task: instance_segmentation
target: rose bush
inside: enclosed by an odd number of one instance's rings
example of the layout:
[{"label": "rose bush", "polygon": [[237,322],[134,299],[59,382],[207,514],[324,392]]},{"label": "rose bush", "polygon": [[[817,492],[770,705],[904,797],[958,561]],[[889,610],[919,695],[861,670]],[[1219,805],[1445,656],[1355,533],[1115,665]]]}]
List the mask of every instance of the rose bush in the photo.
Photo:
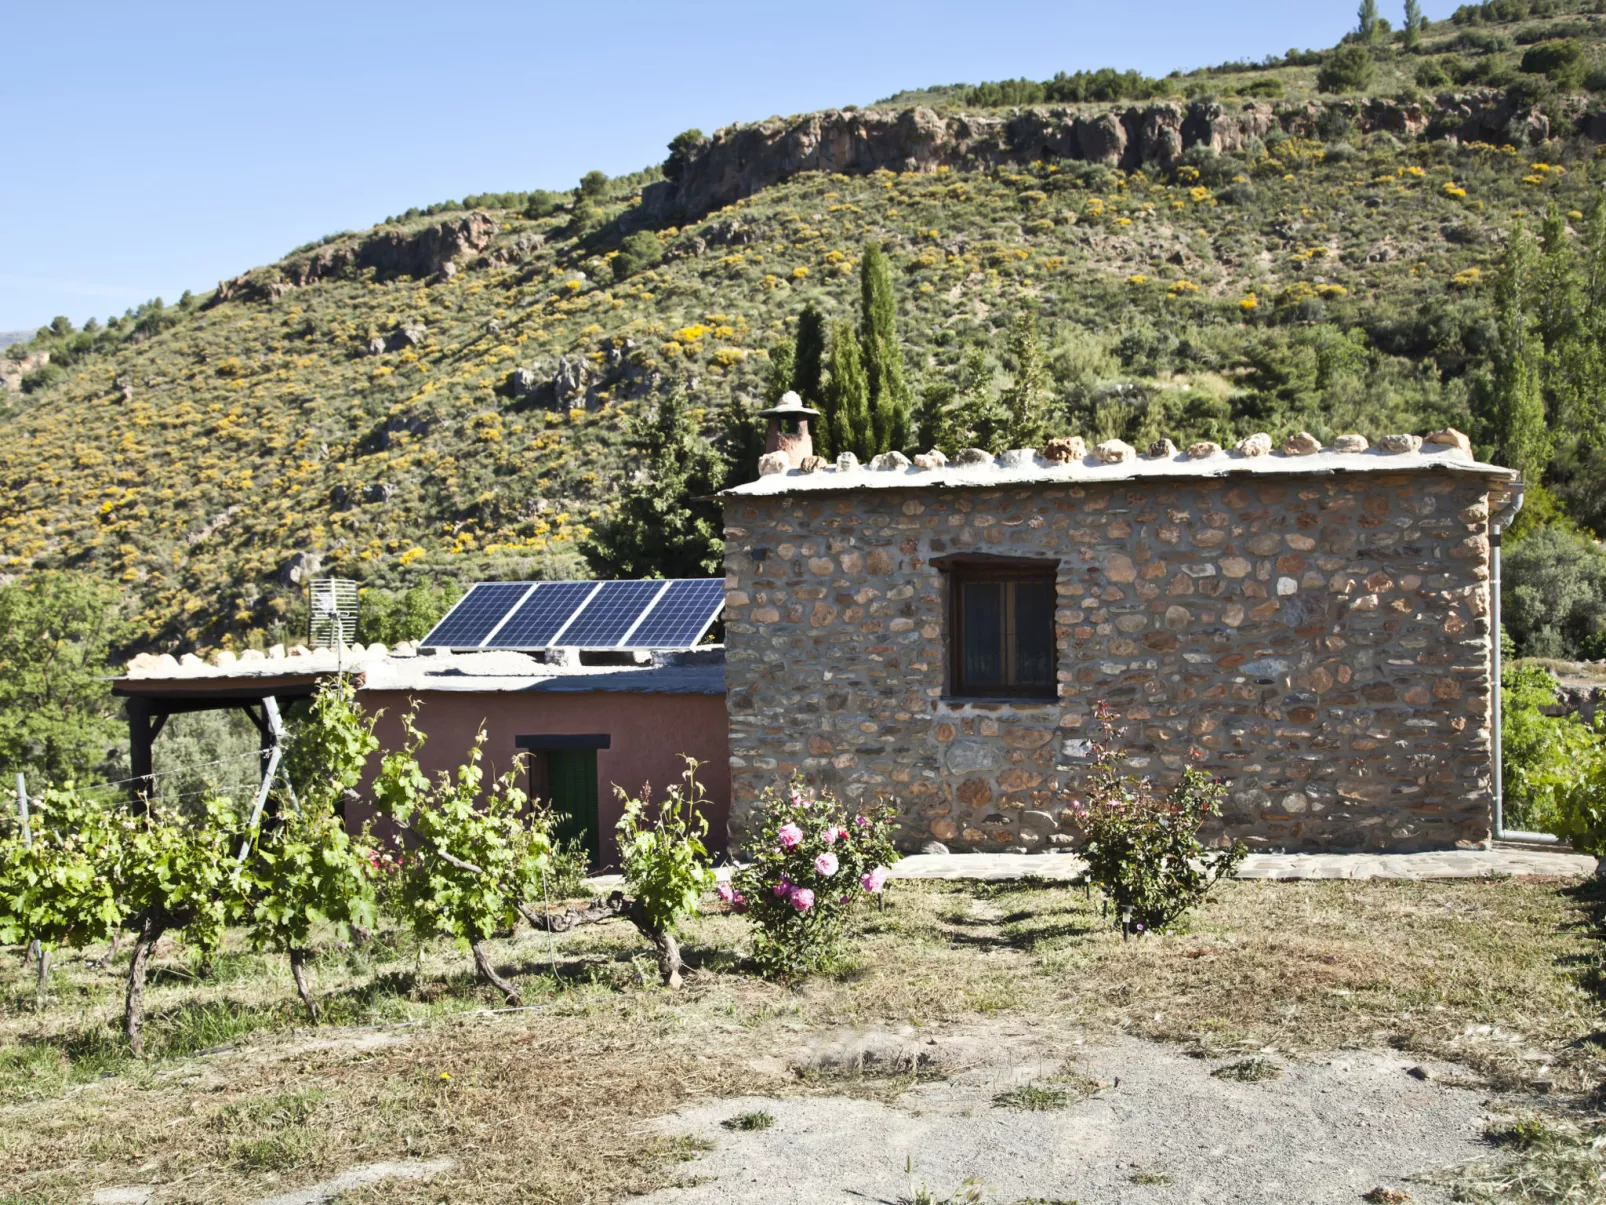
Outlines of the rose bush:
[{"label": "rose bush", "polygon": [[1126,937],[1164,930],[1197,904],[1216,882],[1234,873],[1248,852],[1241,842],[1208,852],[1197,836],[1206,820],[1219,816],[1226,784],[1190,766],[1184,769],[1182,779],[1168,794],[1158,794],[1149,780],[1120,774],[1111,710],[1101,702],[1095,711],[1105,737],[1094,745],[1095,764],[1083,797],[1068,801],[1086,841],[1082,854],[1088,864],[1088,880],[1104,894],[1106,915],[1114,912],[1114,922]]},{"label": "rose bush", "polygon": [[898,858],[890,838],[894,810],[883,805],[851,813],[829,792],[814,793],[799,779],[787,790],[768,789],[758,805],[756,828],[746,851],[751,860],[718,895],[754,923],[754,956],[764,973],[793,980],[827,968],[840,959],[846,922],[856,907],[884,891],[890,864]]}]

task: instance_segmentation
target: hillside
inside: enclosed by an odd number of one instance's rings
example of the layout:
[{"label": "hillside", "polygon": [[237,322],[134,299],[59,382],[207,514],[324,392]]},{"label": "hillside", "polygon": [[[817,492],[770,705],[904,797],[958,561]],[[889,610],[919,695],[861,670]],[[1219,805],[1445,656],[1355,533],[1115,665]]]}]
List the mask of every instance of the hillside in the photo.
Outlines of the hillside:
[{"label": "hillside", "polygon": [[[763,393],[770,349],[789,334],[805,302],[847,315],[858,299],[857,264],[867,240],[881,245],[895,267],[905,356],[918,386],[952,383],[972,348],[986,352],[989,375],[1009,376],[1001,332],[1029,308],[1042,329],[1060,427],[1094,436],[1231,438],[1239,434],[1475,428],[1468,387],[1495,339],[1489,285],[1512,222],[1558,209],[1577,239],[1606,172],[1597,151],[1606,123],[1590,85],[1606,82],[1606,20],[1597,15],[1504,0],[1476,18],[1427,26],[1414,50],[1379,35],[1367,89],[1319,93],[1319,54],[1130,85],[1151,95],[1003,107],[1003,85],[950,85],[902,103],[764,121],[681,141],[665,168],[571,193],[470,197],[307,246],[169,307],[156,302],[105,327],[48,330],[6,353],[52,355],[0,401],[0,571],[78,568],[124,583],[146,647],[181,649],[274,641],[309,572],[337,572],[387,590],[425,580],[584,573],[575,545],[633,470],[621,422],[668,381],[684,381],[711,435],[729,396]],[[1588,448],[1559,448],[1552,488],[1583,523],[1606,528]]]}]

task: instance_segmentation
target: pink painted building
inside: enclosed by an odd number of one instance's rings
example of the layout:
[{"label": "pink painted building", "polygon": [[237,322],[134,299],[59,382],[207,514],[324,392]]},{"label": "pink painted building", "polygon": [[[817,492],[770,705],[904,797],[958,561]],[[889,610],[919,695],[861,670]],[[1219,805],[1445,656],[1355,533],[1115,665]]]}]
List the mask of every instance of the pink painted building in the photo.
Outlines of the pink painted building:
[{"label": "pink painted building", "polygon": [[[599,869],[615,863],[614,828],[622,811],[616,787],[636,795],[649,784],[656,799],[682,778],[684,754],[700,762],[698,777],[708,801],[709,848],[717,853],[725,848],[730,799],[729,749],[722,648],[609,657],[563,651],[553,663],[519,652],[436,653],[357,647],[345,654],[344,668],[356,678],[361,706],[380,713],[376,730],[383,753],[402,745],[402,718],[416,701],[418,728],[428,736],[419,761],[428,774],[456,769],[482,724],[486,728],[485,766],[493,777],[517,766],[523,787],[567,818],[559,835],[583,839]],[[149,657],[114,684],[114,691],[128,700],[136,775],[162,772],[151,764],[150,743],[166,716],[175,712],[236,707],[247,711],[263,730],[266,750],[281,708],[313,694],[319,681],[337,671],[334,652],[207,662]],[[347,819],[358,825],[373,814],[361,808]]]}]

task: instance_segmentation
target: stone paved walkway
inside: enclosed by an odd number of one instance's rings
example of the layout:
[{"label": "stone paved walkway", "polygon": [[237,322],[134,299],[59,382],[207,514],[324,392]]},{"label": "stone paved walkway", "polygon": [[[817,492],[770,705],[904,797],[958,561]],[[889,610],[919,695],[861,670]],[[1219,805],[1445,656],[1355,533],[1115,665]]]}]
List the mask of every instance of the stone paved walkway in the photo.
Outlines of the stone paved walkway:
[{"label": "stone paved walkway", "polygon": [[[1496,875],[1585,877],[1595,873],[1596,858],[1570,852],[1528,848],[1503,847],[1490,850],[1461,850],[1390,854],[1350,853],[1250,854],[1237,874],[1240,879],[1381,879],[1420,880],[1487,877]],[[1067,880],[1080,876],[1086,864],[1073,854],[924,854],[905,857],[892,868],[891,878],[1003,881],[1034,877]]]}]

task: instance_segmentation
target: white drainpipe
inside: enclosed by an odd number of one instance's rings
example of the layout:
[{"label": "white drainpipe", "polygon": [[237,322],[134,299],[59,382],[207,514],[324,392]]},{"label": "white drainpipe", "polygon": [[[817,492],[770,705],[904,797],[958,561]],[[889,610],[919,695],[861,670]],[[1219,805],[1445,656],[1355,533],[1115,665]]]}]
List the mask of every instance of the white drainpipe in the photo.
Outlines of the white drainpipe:
[{"label": "white drainpipe", "polygon": [[1523,485],[1519,479],[1505,504],[1490,517],[1491,557],[1492,673],[1492,750],[1494,793],[1493,820],[1493,836],[1495,840],[1513,840],[1527,843],[1558,844],[1560,840],[1555,835],[1506,829],[1504,823],[1504,792],[1502,754],[1501,627],[1501,598],[1502,584],[1501,551],[1502,534],[1521,510],[1524,498]]}]

